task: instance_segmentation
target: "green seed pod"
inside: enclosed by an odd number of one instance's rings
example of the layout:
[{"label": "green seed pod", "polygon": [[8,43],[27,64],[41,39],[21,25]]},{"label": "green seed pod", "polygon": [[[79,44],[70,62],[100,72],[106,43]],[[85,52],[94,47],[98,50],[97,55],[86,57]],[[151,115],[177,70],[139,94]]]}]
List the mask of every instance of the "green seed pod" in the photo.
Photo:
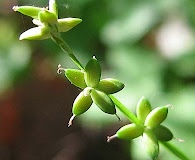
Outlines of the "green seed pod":
[{"label": "green seed pod", "polygon": [[47,23],[52,24],[52,25],[57,23],[57,18],[55,14],[45,9],[45,10],[40,11],[38,15],[38,19],[43,23]]},{"label": "green seed pod", "polygon": [[98,84],[100,80],[101,74],[101,69],[100,65],[98,61],[94,56],[87,64],[85,68],[85,76],[84,74],[85,81],[87,85],[87,86],[92,87],[96,87]]},{"label": "green seed pod", "polygon": [[86,96],[85,94],[84,96],[84,91],[82,91],[77,97],[74,102],[73,105],[72,111],[75,116],[81,115],[82,114],[88,110],[92,104],[93,102],[90,95]]},{"label": "green seed pod", "polygon": [[110,114],[115,114],[116,112],[115,106],[113,102],[109,96],[103,92],[93,89],[91,92],[91,96],[94,103],[104,112]]},{"label": "green seed pod", "polygon": [[118,92],[124,88],[124,84],[121,82],[115,79],[109,78],[104,79],[100,80],[100,81],[97,87],[98,89],[107,94],[112,94]]},{"label": "green seed pod", "polygon": [[162,125],[159,125],[159,126],[153,129],[153,132],[159,141],[170,141],[173,137],[173,135],[171,131],[166,127]]},{"label": "green seed pod", "polygon": [[59,32],[67,32],[68,31],[77,25],[82,22],[82,20],[78,18],[64,18],[56,20],[58,21],[58,28]]},{"label": "green seed pod", "polygon": [[49,11],[55,14],[56,16],[57,19],[58,17],[58,12],[57,5],[55,0],[49,0]]},{"label": "green seed pod", "polygon": [[20,35],[19,40],[41,40],[46,39],[50,37],[50,28],[45,26],[38,26],[40,27],[35,27],[28,30],[24,32]]},{"label": "green seed pod", "polygon": [[137,115],[138,119],[142,121],[143,124],[147,116],[151,111],[152,110],[151,107],[150,103],[148,101],[145,97],[141,97],[137,105],[136,110]]},{"label": "green seed pod", "polygon": [[119,139],[130,140],[131,140],[138,137],[142,135],[144,130],[144,126],[134,124],[134,123],[130,124],[124,126],[117,131],[116,134]]},{"label": "green seed pod", "polygon": [[15,11],[17,11],[27,16],[29,16],[35,19],[38,19],[38,16],[39,12],[43,10],[43,8],[31,6],[14,6],[13,9]]},{"label": "green seed pod", "polygon": [[152,131],[148,130],[149,131],[145,131],[143,134],[144,146],[145,144],[146,151],[150,157],[151,158],[154,160],[156,160],[158,156],[159,152],[159,145],[157,139],[153,133]]},{"label": "green seed pod", "polygon": [[76,69],[65,69],[65,75],[70,82],[74,85],[82,89],[83,89],[87,86],[86,85],[84,78],[84,72],[80,70]]},{"label": "green seed pod", "polygon": [[166,118],[168,113],[168,107],[166,106],[161,106],[163,107],[158,107],[154,109],[150,112],[146,118],[145,123],[144,125],[151,129],[156,127],[160,125]]}]

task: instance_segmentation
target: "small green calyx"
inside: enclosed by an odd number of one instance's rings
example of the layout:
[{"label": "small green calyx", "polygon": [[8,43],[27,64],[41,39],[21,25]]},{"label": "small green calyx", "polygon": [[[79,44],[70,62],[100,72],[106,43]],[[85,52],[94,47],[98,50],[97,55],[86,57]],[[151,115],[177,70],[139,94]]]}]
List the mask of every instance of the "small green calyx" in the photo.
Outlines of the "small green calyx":
[{"label": "small green calyx", "polygon": [[166,127],[162,125],[159,125],[159,126],[153,129],[153,131],[155,135],[159,141],[170,141],[173,137],[173,135],[171,131]]},{"label": "small green calyx", "polygon": [[115,135],[109,137],[108,135],[107,140],[107,142],[109,142],[113,139],[117,138],[125,140],[131,140],[138,137],[142,135],[144,131],[144,126],[140,125],[137,125],[133,123],[131,124],[129,124],[122,127],[117,131]]},{"label": "small green calyx", "polygon": [[44,8],[37,7],[31,6],[14,6],[13,9],[15,11],[17,11],[27,16],[29,16],[35,19],[38,19],[38,16],[39,12],[43,10]]},{"label": "small green calyx", "polygon": [[92,89],[91,95],[93,102],[104,112],[110,114],[116,114],[116,111],[115,106],[113,102],[109,96],[103,92],[99,91],[94,89],[93,91]]},{"label": "small green calyx", "polygon": [[107,94],[113,94],[117,92],[118,92],[124,88],[124,84],[118,80],[110,78],[108,78],[100,80],[99,84],[98,84],[97,88]]},{"label": "small green calyx", "polygon": [[124,126],[117,131],[116,134],[118,138],[127,140],[131,140],[138,137],[142,135],[144,130],[144,126],[134,124],[134,123],[130,124]]},{"label": "small green calyx", "polygon": [[149,102],[145,97],[141,97],[137,105],[136,110],[137,116],[139,120],[140,120],[143,124],[147,116],[151,111],[151,109],[152,111],[151,106]]},{"label": "small green calyx", "polygon": [[57,24],[58,28],[58,31],[61,32],[67,32],[68,31],[79,24],[80,22],[81,24],[82,20],[78,18],[64,18],[56,20],[58,21],[58,26]]},{"label": "small green calyx", "polygon": [[68,123],[68,127],[70,127],[72,124],[75,117],[84,113],[89,109],[93,102],[90,95],[85,95],[84,91],[82,91],[77,97],[74,102],[73,105],[72,111],[73,115],[70,119]]},{"label": "small green calyx", "polygon": [[[24,32],[25,34],[22,33],[21,37],[20,35],[20,40],[40,40],[48,38],[52,38],[54,36],[58,37],[60,32],[66,32],[68,31],[80,23],[82,20],[78,18],[66,18],[58,19],[58,13],[57,6],[55,0],[50,0],[49,3],[49,8],[43,8],[31,6],[14,6],[12,10],[17,11],[27,16],[29,16],[33,18],[33,23],[40,27],[35,27]],[[45,34],[45,30],[49,31],[49,33]]]},{"label": "small green calyx", "polygon": [[82,91],[77,97],[74,102],[73,105],[73,106],[72,110],[73,114],[77,116],[82,114],[88,110],[92,104],[93,101],[92,100],[90,95],[88,95],[88,96],[84,94],[84,91]]},{"label": "small green calyx", "polygon": [[45,9],[45,10],[40,11],[38,14],[38,18],[40,21],[40,22],[48,24],[53,25],[57,23],[57,18],[55,14]]},{"label": "small green calyx", "polygon": [[146,131],[143,133],[144,146],[145,144],[146,151],[152,160],[156,160],[158,156],[159,152],[159,144],[157,139],[153,132],[150,130]]},{"label": "small green calyx", "polygon": [[101,69],[100,65],[98,61],[94,56],[87,64],[85,68],[85,73],[84,75],[85,81],[87,85],[87,86],[92,87],[96,87],[99,83],[101,75]]},{"label": "small green calyx", "polygon": [[44,26],[40,26],[32,28],[24,32],[20,35],[19,40],[36,40],[34,39],[39,40],[48,39],[46,38],[50,37],[50,28],[46,26],[42,25]]},{"label": "small green calyx", "polygon": [[151,129],[152,129],[158,126],[166,119],[168,112],[168,107],[166,106],[161,106],[163,107],[158,107],[154,109],[150,112],[146,118],[144,125]]},{"label": "small green calyx", "polygon": [[75,86],[80,88],[83,89],[86,87],[87,87],[87,86],[84,79],[84,72],[80,70],[76,69],[65,69],[65,75],[67,78],[71,83],[71,84],[75,85]]}]

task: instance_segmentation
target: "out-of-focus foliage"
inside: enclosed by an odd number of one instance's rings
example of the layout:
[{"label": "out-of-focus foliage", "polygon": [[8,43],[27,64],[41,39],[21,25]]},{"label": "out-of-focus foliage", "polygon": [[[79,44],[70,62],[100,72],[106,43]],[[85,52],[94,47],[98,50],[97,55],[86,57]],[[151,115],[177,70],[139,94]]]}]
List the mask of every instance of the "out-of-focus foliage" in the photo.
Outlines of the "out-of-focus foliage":
[{"label": "out-of-focus foliage", "polygon": [[[115,0],[111,1],[105,0],[84,0],[80,1],[74,0],[56,0],[58,4],[60,17],[77,17],[83,20],[81,24],[69,32],[62,35],[73,50],[78,58],[85,64],[94,54],[100,60],[103,70],[103,77],[119,78],[126,86],[124,90],[116,95],[119,99],[133,111],[140,97],[144,96],[149,99],[153,107],[169,104],[171,104],[175,107],[169,111],[168,118],[165,123],[172,131],[175,137],[184,139],[184,143],[180,143],[175,140],[172,141],[191,158],[195,157],[194,149],[195,145],[194,141],[195,125],[194,121],[195,93],[195,1],[185,0],[161,0],[157,1],[151,0],[140,1],[134,0]],[[18,83],[14,83],[16,79],[24,80],[24,75],[30,72],[29,68],[32,54],[36,57],[37,53],[50,60],[46,64],[51,64],[53,72],[59,62],[66,67],[75,67],[68,57],[50,40],[33,42],[25,41],[19,42],[17,38],[21,32],[29,28],[29,19],[16,13],[8,13],[4,11],[0,17],[0,91],[2,94],[14,85],[17,87]],[[87,129],[104,129],[114,123],[118,124],[116,119],[103,114],[95,107],[91,107],[90,110],[74,123],[79,123]],[[142,146],[142,141],[138,139],[137,142],[133,142],[130,152],[134,160],[146,159],[144,152],[140,152],[140,146]],[[18,5],[27,5],[44,6],[48,4],[47,0],[19,0]],[[178,159],[173,156],[163,149],[160,153],[160,159]],[[5,0],[3,0],[1,7],[5,5]],[[48,68],[45,65],[44,71]],[[7,18],[13,16],[16,18]],[[122,117],[127,124],[128,122]]]},{"label": "out-of-focus foliage", "polygon": [[7,90],[8,89],[12,89],[13,85],[17,79],[22,79],[22,76],[24,76],[24,73],[28,66],[30,61],[31,53],[28,43],[24,42],[25,43],[21,43],[18,41],[16,41],[18,35],[16,31],[16,22],[8,21],[4,18],[0,18],[0,94]]}]

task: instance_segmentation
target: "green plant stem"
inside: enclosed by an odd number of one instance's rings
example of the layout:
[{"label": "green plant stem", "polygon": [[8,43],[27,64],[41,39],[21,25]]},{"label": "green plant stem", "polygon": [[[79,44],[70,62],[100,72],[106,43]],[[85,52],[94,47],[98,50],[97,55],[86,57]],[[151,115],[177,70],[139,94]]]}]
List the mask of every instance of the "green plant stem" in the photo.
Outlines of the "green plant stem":
[{"label": "green plant stem", "polygon": [[169,142],[160,142],[161,144],[176,156],[182,160],[190,160],[182,151],[177,148],[175,147],[177,146],[175,146]]},{"label": "green plant stem", "polygon": [[110,95],[110,97],[115,104],[118,109],[132,122],[138,125],[142,124],[141,123],[137,117],[134,115],[136,114],[134,114],[125,106],[116,98],[112,95]]},{"label": "green plant stem", "polygon": [[60,47],[64,52],[68,53],[68,54],[71,59],[76,65],[76,66],[82,70],[84,70],[84,67],[83,66],[73,53],[69,46],[68,45],[62,38],[60,34],[54,34],[56,35],[52,35],[52,39],[56,44],[60,46]]}]

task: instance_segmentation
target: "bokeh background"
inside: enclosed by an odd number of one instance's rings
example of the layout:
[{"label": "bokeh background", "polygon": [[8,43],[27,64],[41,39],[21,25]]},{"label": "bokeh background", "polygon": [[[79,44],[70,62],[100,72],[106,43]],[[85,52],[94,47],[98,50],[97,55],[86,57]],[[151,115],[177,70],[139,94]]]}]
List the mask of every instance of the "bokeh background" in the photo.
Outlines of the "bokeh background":
[{"label": "bokeh background", "polygon": [[[77,17],[83,19],[83,22],[69,32],[63,33],[63,37],[84,65],[94,54],[102,66],[102,77],[109,77],[116,78],[125,83],[126,88],[115,95],[133,112],[140,97],[145,96],[151,103],[153,107],[171,104],[175,107],[170,109],[168,117],[163,123],[171,129],[175,137],[184,140],[183,144],[174,139],[172,142],[192,159],[195,157],[195,58],[195,0],[146,0],[142,1],[136,0],[98,0],[84,0],[80,1],[74,0],[56,0],[59,8],[59,17]],[[73,127],[68,128],[67,123],[72,114],[71,109],[73,101],[80,91],[69,83],[64,76],[56,73],[58,63],[67,68],[75,68],[75,66],[66,55],[51,40],[37,41],[19,41],[18,38],[21,33],[33,26],[30,18],[12,11],[13,5],[32,5],[44,7],[48,5],[48,0],[0,0],[0,160],[101,160],[111,159],[130,160],[149,160],[145,152],[141,137],[131,142],[115,140],[110,143],[106,143],[106,137],[113,134],[122,126],[129,123],[125,117],[118,113],[123,121],[119,123],[116,117],[101,112],[96,106],[92,106],[86,113],[75,119]],[[178,159],[161,146],[159,160]]]}]

